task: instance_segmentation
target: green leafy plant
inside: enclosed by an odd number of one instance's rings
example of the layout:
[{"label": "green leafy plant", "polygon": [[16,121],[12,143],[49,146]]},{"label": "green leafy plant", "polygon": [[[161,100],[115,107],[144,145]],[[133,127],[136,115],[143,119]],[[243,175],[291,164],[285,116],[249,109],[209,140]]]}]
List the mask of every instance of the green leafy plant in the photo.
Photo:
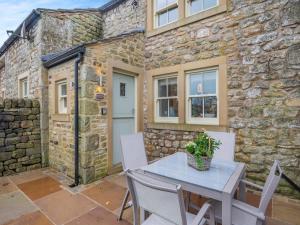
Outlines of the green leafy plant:
[{"label": "green leafy plant", "polygon": [[196,161],[198,167],[200,168],[202,167],[204,162],[202,158],[206,158],[210,159],[213,157],[214,153],[219,147],[222,144],[221,141],[215,139],[209,136],[207,133],[204,132],[199,134],[195,140],[188,143],[187,142],[186,148],[187,152],[188,152],[193,155]]}]

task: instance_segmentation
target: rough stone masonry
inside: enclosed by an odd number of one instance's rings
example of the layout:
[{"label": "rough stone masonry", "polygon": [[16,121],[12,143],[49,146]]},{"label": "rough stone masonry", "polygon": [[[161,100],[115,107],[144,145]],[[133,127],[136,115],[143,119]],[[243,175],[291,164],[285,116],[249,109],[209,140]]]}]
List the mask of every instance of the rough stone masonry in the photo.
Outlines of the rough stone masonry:
[{"label": "rough stone masonry", "polygon": [[20,99],[6,99],[0,101],[0,177],[30,170],[41,168],[41,150],[40,127],[40,105],[38,100]]}]

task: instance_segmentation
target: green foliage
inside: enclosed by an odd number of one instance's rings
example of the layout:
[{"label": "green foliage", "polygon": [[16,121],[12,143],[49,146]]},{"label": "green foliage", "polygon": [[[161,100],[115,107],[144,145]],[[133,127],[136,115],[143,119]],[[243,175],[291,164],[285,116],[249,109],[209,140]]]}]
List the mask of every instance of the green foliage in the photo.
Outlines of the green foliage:
[{"label": "green foliage", "polygon": [[221,142],[209,136],[208,135],[207,133],[203,132],[204,133],[200,133],[194,141],[187,143],[186,148],[187,151],[195,157],[198,166],[200,169],[203,165],[203,161],[202,157],[212,158],[214,154],[214,152],[218,149],[221,144]]}]

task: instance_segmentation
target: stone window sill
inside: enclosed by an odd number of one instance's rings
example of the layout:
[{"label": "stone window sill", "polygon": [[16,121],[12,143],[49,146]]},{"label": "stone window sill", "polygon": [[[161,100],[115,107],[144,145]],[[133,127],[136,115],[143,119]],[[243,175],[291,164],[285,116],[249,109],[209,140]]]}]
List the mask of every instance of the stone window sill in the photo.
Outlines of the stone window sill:
[{"label": "stone window sill", "polygon": [[220,5],[216,7],[200,13],[180,19],[176,22],[170,24],[160,28],[148,29],[148,31],[146,35],[148,37],[150,37],[166,32],[176,28],[190,24],[207,18],[227,11],[227,6],[226,4],[224,5]]},{"label": "stone window sill", "polygon": [[147,126],[147,128],[154,129],[165,129],[183,131],[202,131],[202,129],[208,130],[211,131],[226,131],[229,129],[225,126],[219,125],[200,125],[188,124],[184,124],[158,123],[148,123]]},{"label": "stone window sill", "polygon": [[62,122],[70,122],[70,115],[68,114],[54,114],[53,116],[52,114],[52,119],[53,121]]}]

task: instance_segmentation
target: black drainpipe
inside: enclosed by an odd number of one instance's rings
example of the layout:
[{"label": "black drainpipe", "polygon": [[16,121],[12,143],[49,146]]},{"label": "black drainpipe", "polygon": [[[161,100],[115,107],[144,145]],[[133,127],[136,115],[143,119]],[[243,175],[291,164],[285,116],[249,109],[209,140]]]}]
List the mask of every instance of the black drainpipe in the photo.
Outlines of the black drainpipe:
[{"label": "black drainpipe", "polygon": [[79,72],[79,65],[82,60],[82,53],[79,53],[75,61],[74,70],[74,86],[75,92],[74,97],[75,95],[74,102],[75,107],[74,122],[74,143],[75,159],[74,163],[75,163],[74,167],[75,169],[75,173],[74,177],[75,179],[74,184],[70,185],[70,187],[74,187],[79,185],[79,99],[78,94],[79,84],[79,80],[78,76]]}]

